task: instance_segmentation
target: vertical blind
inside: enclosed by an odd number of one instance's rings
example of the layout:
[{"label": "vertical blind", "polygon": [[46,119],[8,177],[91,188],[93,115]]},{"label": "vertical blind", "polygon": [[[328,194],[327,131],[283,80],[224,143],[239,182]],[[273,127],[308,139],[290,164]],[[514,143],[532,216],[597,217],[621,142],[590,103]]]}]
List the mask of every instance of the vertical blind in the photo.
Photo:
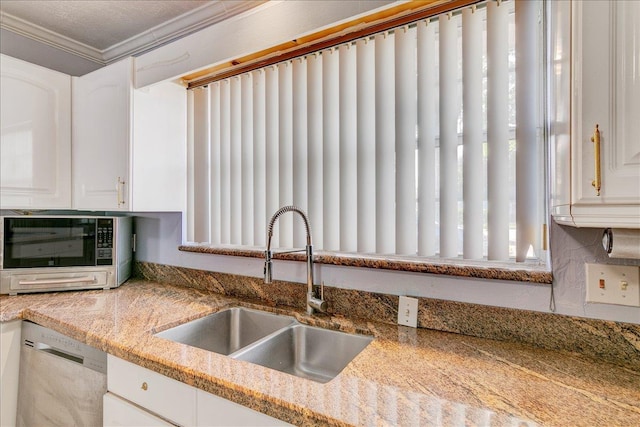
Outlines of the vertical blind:
[{"label": "vertical blind", "polygon": [[[308,212],[316,250],[432,257],[499,260],[522,260],[539,255],[543,206],[543,147],[541,117],[542,70],[541,1],[496,1],[492,0],[226,79],[189,91],[190,119],[189,241],[217,244],[264,246],[267,220],[280,206],[293,204]],[[273,241],[274,247],[300,247],[305,245],[304,228],[289,216],[281,217]]]}]

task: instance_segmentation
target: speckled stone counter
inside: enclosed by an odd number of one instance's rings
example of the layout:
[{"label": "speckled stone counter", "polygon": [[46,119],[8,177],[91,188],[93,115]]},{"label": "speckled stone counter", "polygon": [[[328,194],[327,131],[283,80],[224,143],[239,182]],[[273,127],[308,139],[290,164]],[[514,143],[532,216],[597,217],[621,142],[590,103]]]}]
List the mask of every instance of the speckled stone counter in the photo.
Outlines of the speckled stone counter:
[{"label": "speckled stone counter", "polygon": [[[491,266],[487,266],[486,263],[466,259],[463,264],[456,260],[452,259],[420,258],[412,259],[400,256],[385,256],[327,252],[314,252],[314,263],[389,270],[485,279],[518,281],[546,285],[552,284],[553,275],[543,264],[526,264],[526,268],[520,264],[492,262]],[[246,247],[230,246],[182,245],[178,247],[180,251],[221,255],[260,258],[264,258],[264,248],[251,249]],[[297,252],[286,252],[280,253],[276,251],[273,255],[273,259],[306,262],[305,254]]]},{"label": "speckled stone counter", "polygon": [[[0,320],[28,319],[135,363],[296,425],[389,425],[640,426],[640,372],[575,354],[540,349],[526,345],[340,317],[321,315],[310,318],[297,309],[277,306],[263,307],[248,299],[241,300],[201,290],[136,279],[115,290],[41,294],[0,298]],[[332,381],[322,384],[155,337],[153,333],[234,305],[242,305],[292,315],[302,322],[345,331],[373,335],[376,339]]]},{"label": "speckled stone counter", "polygon": [[[418,327],[502,341],[517,342],[541,348],[579,353],[589,357],[640,371],[640,324],[616,322],[525,310],[419,297],[418,302]],[[137,261],[134,265],[136,276],[152,281],[192,288],[238,298],[259,300],[263,305],[296,307],[300,310],[305,310],[306,288],[298,283],[276,280],[267,285],[260,278]],[[387,294],[325,286],[324,297],[327,302],[327,312],[336,316],[367,319],[392,325],[397,325],[398,309],[398,296]]]}]

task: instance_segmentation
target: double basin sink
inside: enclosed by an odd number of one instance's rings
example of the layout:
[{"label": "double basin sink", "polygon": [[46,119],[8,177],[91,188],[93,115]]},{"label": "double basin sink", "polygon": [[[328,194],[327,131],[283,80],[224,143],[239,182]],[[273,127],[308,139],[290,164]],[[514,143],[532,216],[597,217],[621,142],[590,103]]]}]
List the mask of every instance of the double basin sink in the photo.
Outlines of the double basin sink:
[{"label": "double basin sink", "polygon": [[372,341],[371,337],[323,329],[302,324],[292,317],[239,307],[233,307],[186,323],[156,334],[155,336],[228,356],[238,360],[242,360],[290,374],[322,383],[326,383],[336,376]]}]

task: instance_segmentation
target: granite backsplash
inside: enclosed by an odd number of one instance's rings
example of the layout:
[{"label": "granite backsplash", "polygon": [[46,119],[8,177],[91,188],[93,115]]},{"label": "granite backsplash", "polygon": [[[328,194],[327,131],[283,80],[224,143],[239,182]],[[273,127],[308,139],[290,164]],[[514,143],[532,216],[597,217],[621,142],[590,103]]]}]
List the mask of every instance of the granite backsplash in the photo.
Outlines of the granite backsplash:
[{"label": "granite backsplash", "polygon": [[[426,298],[419,298],[418,327],[490,339],[523,343],[542,348],[577,353],[589,358],[602,360],[635,370],[640,370],[640,325],[522,310]],[[135,262],[134,276],[159,282],[194,288],[201,290],[258,301],[262,304],[272,306],[283,305],[303,309],[305,304],[306,287],[296,283],[275,280],[270,284],[265,284],[259,278],[144,262]],[[369,319],[392,324],[396,324],[399,296],[386,294],[329,287],[325,287],[324,295],[330,314],[353,318]]]}]

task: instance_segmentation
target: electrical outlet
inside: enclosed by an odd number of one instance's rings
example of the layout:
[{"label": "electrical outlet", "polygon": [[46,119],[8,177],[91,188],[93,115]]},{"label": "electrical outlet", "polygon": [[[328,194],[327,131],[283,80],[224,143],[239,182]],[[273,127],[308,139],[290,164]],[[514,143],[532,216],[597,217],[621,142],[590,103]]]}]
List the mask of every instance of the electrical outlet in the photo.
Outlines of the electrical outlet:
[{"label": "electrical outlet", "polygon": [[636,266],[609,265],[603,264],[586,264],[587,290],[586,301],[589,302],[636,306],[640,307],[640,267]]},{"label": "electrical outlet", "polygon": [[418,301],[418,299],[404,296],[399,296],[398,315],[398,324],[413,327],[417,327]]}]

